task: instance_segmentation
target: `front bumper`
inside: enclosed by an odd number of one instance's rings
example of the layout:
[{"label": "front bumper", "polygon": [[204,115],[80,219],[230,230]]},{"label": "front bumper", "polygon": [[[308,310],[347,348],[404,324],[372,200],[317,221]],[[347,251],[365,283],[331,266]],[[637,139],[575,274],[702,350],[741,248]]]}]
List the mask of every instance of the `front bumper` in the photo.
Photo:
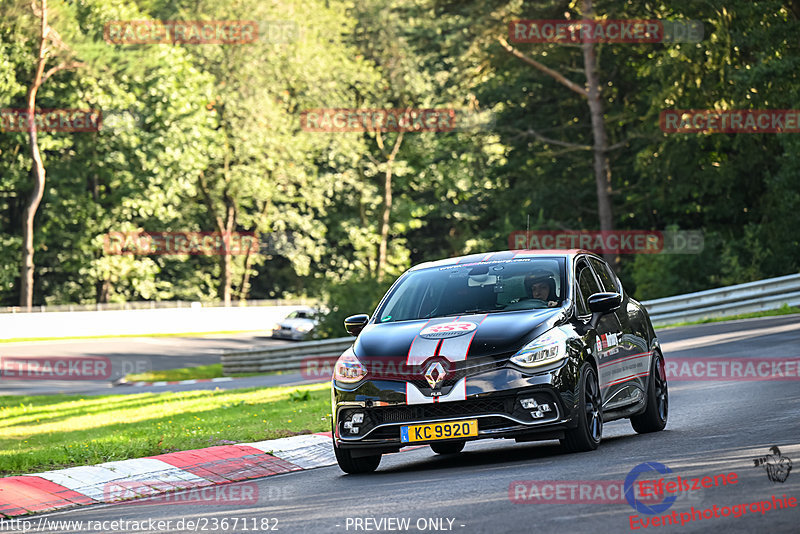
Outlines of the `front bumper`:
[{"label": "front bumper", "polygon": [[[336,446],[341,448],[391,451],[406,446],[431,443],[435,441],[402,442],[400,427],[410,425],[474,419],[478,421],[478,436],[458,439],[513,438],[520,441],[561,438],[565,430],[575,426],[574,417],[576,411],[577,371],[571,361],[567,360],[555,368],[533,374],[521,371],[515,367],[503,367],[466,379],[466,399],[450,402],[407,404],[405,394],[406,382],[383,380],[366,381],[349,390],[342,384],[334,382],[332,390],[334,413],[333,433]],[[534,398],[538,406],[548,406],[545,410],[527,409],[522,406],[521,399]],[[363,421],[357,424],[352,423],[353,414],[363,414]]]}]

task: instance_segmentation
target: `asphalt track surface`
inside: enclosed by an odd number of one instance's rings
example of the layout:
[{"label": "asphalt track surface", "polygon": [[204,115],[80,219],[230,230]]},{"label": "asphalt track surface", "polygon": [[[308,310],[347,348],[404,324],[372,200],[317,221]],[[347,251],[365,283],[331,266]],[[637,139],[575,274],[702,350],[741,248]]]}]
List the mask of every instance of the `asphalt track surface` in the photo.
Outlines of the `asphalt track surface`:
[{"label": "asphalt track surface", "polygon": [[111,376],[106,380],[77,381],[41,380],[20,380],[0,379],[0,395],[34,395],[60,393],[92,394],[110,394],[155,392],[240,387],[266,386],[301,381],[299,373],[290,376],[282,375],[249,378],[243,383],[199,383],[195,387],[178,385],[147,387],[114,386],[114,381],[130,373],[198,366],[219,363],[221,353],[225,351],[283,344],[288,341],[273,339],[263,333],[242,333],[179,337],[141,337],[5,343],[0,345],[0,356],[31,356],[55,358],[91,356],[108,358],[111,364]]},{"label": "asphalt track surface", "polygon": [[[529,532],[632,532],[630,518],[656,517],[635,512],[627,502],[607,504],[558,502],[512,501],[516,481],[538,481],[543,495],[545,481],[624,481],[630,471],[643,462],[659,462],[674,471],[669,477],[696,478],[736,472],[736,484],[680,493],[670,509],[660,515],[696,511],[770,500],[774,496],[800,499],[800,381],[695,381],[670,383],[670,421],[663,432],[637,436],[626,419],[606,424],[600,449],[590,453],[564,454],[556,441],[517,444],[503,440],[470,442],[462,454],[446,457],[434,455],[428,446],[385,456],[377,472],[369,475],[345,475],[335,466],[241,482],[256,489],[257,502],[231,504],[223,495],[217,502],[199,504],[146,502],[100,505],[32,518],[30,528],[46,518],[51,532],[115,532],[107,522],[105,530],[88,530],[88,523],[65,530],[55,529],[52,521],[140,521],[145,528],[136,532],[375,532],[446,532],[469,533]],[[800,323],[797,315],[672,329],[659,333],[665,344],[665,357],[707,358],[712,357],[796,357],[800,354]],[[760,532],[779,533],[800,531],[800,502],[797,507],[760,512],[749,507],[744,515],[694,520],[682,525],[639,527],[638,532]],[[784,456],[794,460],[794,468],[784,482],[772,482],[753,460],[777,445]],[[376,529],[376,522],[393,518],[410,521],[408,530],[398,529],[395,520]],[[167,525],[158,528],[157,521],[172,521]]]}]

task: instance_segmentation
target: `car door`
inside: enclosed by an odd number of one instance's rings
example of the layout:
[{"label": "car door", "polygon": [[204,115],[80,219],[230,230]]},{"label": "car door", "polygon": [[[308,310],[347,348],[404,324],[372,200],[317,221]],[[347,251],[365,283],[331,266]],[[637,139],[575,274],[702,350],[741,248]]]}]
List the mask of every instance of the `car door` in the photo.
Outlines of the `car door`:
[{"label": "car door", "polygon": [[621,305],[616,311],[607,315],[608,320],[604,328],[606,333],[598,333],[596,347],[599,364],[601,389],[605,384],[608,396],[604,398],[604,410],[613,410],[640,400],[646,388],[649,365],[649,355],[646,341],[642,338],[630,316],[631,308],[635,308],[624,291],[620,282],[606,262],[594,256],[587,258],[595,273],[603,291],[620,293],[623,298]]},{"label": "car door", "polygon": [[[603,369],[608,367],[606,363],[614,354],[610,353],[618,345],[618,335],[621,330],[619,321],[615,313],[610,313],[601,317],[595,330],[588,332],[585,341],[591,347],[598,365],[598,376],[604,407],[607,401],[619,388],[610,383],[614,377],[611,369]],[[592,294],[604,291],[590,264],[587,256],[579,256],[576,261],[575,267],[576,293],[576,305],[578,318],[587,322],[591,317],[591,313],[588,308],[588,299]]]}]

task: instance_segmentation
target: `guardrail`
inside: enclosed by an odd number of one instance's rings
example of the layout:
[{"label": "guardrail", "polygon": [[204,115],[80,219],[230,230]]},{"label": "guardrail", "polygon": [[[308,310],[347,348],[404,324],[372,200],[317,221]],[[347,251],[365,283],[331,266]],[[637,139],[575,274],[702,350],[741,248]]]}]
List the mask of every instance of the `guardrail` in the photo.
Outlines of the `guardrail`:
[{"label": "guardrail", "polygon": [[[654,326],[748,313],[780,308],[784,304],[800,307],[800,273],[764,280],[648,301],[644,301]],[[318,359],[336,358],[353,343],[354,338],[350,336],[327,340],[296,343],[288,347],[282,346],[223,353],[222,360],[224,374],[283,371],[298,371],[304,359],[311,357]]]},{"label": "guardrail", "polygon": [[311,356],[317,359],[336,358],[354,342],[355,338],[349,337],[297,343],[287,346],[270,347],[223,353],[221,357],[224,375],[235,373],[250,373],[299,370],[303,361]]},{"label": "guardrail", "polygon": [[[79,304],[38,305],[32,307],[30,311],[25,308],[16,306],[0,307],[0,313],[32,313],[94,311],[116,311],[154,309],[195,308],[209,308],[224,307],[224,303],[220,301],[195,301],[165,300],[163,301],[137,301],[102,303]],[[288,299],[232,300],[230,307],[254,307],[295,306],[299,305],[316,306],[320,303],[317,299],[296,298]]]},{"label": "guardrail", "polygon": [[791,306],[800,306],[800,273],[775,278],[659,299],[643,301],[655,326],[742,314],[780,308],[784,304]]}]

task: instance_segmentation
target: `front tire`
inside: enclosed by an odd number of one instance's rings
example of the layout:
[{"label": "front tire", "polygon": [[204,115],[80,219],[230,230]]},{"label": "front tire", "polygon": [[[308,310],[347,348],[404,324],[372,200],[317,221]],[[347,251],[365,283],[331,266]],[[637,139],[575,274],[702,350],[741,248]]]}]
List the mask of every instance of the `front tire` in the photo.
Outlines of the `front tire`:
[{"label": "front tire", "polygon": [[657,351],[654,356],[648,382],[646,410],[641,414],[630,418],[633,429],[638,433],[646,433],[660,431],[664,429],[667,423],[669,402],[668,395],[668,389],[663,356]]},{"label": "front tire", "polygon": [[436,443],[430,444],[431,449],[436,453],[442,455],[456,454],[461,452],[465,448],[465,444],[464,440],[459,442],[452,442]]},{"label": "front tire", "polygon": [[380,453],[373,455],[353,457],[351,450],[338,448],[334,445],[334,450],[338,465],[343,472],[350,474],[358,474],[374,472],[380,464],[382,456]]},{"label": "front tire", "polygon": [[594,450],[598,447],[601,440],[603,423],[602,416],[602,405],[597,375],[590,363],[584,363],[581,369],[581,375],[578,388],[579,396],[577,420],[577,427],[566,431],[565,437],[560,440],[562,445],[570,452],[586,452]]}]

